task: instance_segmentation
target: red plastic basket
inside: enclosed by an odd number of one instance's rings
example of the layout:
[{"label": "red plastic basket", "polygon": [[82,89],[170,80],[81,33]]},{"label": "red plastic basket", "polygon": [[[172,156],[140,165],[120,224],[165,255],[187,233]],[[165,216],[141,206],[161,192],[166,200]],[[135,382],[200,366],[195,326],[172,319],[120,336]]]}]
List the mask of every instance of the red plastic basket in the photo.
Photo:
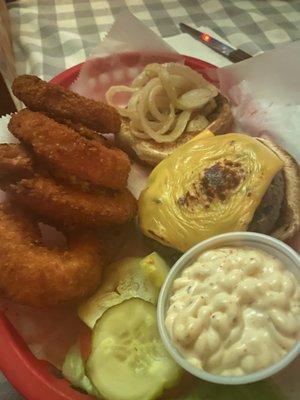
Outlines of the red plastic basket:
[{"label": "red plastic basket", "polygon": [[[48,363],[38,359],[33,355],[24,341],[2,312],[0,315],[0,369],[15,388],[28,400],[85,400],[92,399],[92,397],[81,393],[73,389],[67,381],[56,376],[54,368]],[[54,77],[51,82],[61,85],[67,89],[77,77],[82,64],[78,64]],[[209,69],[216,69],[214,65],[205,62],[191,57],[184,56],[186,65],[200,72]]]}]

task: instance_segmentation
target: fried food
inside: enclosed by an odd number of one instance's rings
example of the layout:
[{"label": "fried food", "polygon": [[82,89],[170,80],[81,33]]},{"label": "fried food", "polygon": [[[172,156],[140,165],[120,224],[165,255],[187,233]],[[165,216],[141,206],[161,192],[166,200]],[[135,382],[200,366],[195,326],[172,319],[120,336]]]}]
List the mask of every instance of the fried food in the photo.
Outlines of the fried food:
[{"label": "fried food", "polygon": [[27,75],[21,75],[15,79],[12,86],[12,90],[15,96],[22,101],[31,110],[44,112],[55,118],[59,118],[68,119],[75,123],[81,123],[90,129],[105,133],[116,133],[120,131],[121,120],[117,111],[112,107],[104,103],[88,99],[73,92],[65,89],[58,85],[46,82],[35,76]]},{"label": "fried food", "polygon": [[111,192],[103,191],[96,193],[92,193],[84,192],[74,187],[61,185],[55,182],[52,178],[36,175],[35,177],[21,180],[13,183],[9,183],[5,182],[2,187],[5,191],[12,195],[15,201],[33,212],[42,220],[56,226],[73,227],[88,227],[99,228],[122,224],[133,219],[137,211],[137,203],[130,191],[126,189],[120,192]]},{"label": "fried food", "polygon": [[[91,227],[96,228],[122,224],[133,219],[137,211],[137,202],[129,190],[115,191],[102,190],[91,193],[85,192],[75,187],[60,184],[33,165],[34,159],[18,144],[9,145],[9,152],[5,153],[7,146],[2,144],[0,147],[0,187],[12,196],[15,201],[37,214],[40,220],[61,227],[79,227]],[[13,162],[9,163],[10,158],[7,159],[7,154],[15,157]],[[31,166],[31,169],[23,169],[24,164]],[[24,171],[29,174],[25,177],[23,174]]]},{"label": "fried food", "polygon": [[51,169],[51,173],[57,173],[60,178],[63,174],[69,178],[79,180],[97,186],[102,186],[114,189],[125,189],[130,169],[130,161],[127,155],[122,150],[115,148],[109,148],[105,146],[97,140],[90,140],[82,136],[73,129],[65,125],[59,123],[41,113],[32,111],[25,109],[12,116],[8,126],[10,131],[21,141],[31,146],[34,153],[39,157],[41,161]]},{"label": "fried food", "polygon": [[90,129],[83,125],[79,123],[73,123],[72,121],[68,120],[55,118],[55,120],[59,123],[66,125],[74,130],[84,137],[91,140],[96,140],[98,141],[107,147],[112,147],[112,143],[108,140],[102,135],[95,131]]},{"label": "fried food", "polygon": [[29,176],[33,174],[33,161],[25,149],[19,144],[5,144],[1,143],[0,146],[0,179],[14,175],[20,177],[25,177]]},{"label": "fried food", "polygon": [[68,237],[68,249],[64,250],[46,248],[42,243],[41,235],[35,220],[21,210],[8,204],[0,204],[0,291],[8,298],[22,304],[41,307],[50,306],[77,301],[92,293],[97,287],[101,279],[101,272],[104,261],[104,255],[100,240],[95,234],[79,232]]},{"label": "fried food", "polygon": [[[0,293],[8,299],[25,305],[41,307],[72,303],[92,294],[100,282],[102,268],[112,255],[111,243],[115,244],[120,231],[124,230],[127,222],[133,219],[137,212],[137,202],[133,195],[126,189],[130,166],[130,161],[126,153],[115,147],[96,131],[109,132],[117,132],[120,127],[120,118],[116,110],[104,104],[95,102],[31,76],[25,76],[15,79],[13,91],[30,108],[13,115],[9,123],[9,129],[21,142],[21,144],[0,144],[0,188],[7,192],[11,201],[0,204]],[[46,247],[43,243],[42,236],[38,226],[38,222],[44,222],[59,229],[66,235],[67,247],[63,249]],[[99,233],[98,228],[105,228]]]}]

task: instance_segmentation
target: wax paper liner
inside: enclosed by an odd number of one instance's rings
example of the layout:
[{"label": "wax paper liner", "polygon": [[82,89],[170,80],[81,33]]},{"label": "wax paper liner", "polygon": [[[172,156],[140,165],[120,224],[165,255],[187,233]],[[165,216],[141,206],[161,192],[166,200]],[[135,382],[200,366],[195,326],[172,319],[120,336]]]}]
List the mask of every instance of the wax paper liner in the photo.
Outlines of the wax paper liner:
[{"label": "wax paper liner", "polygon": [[[291,44],[281,46],[274,50],[269,51],[242,62],[214,70],[208,69],[204,72],[212,81],[218,82],[222,93],[230,100],[235,121],[234,131],[242,131],[257,136],[268,136],[277,142],[300,162],[300,86],[299,74],[300,62],[300,40]],[[183,58],[150,29],[143,24],[128,11],[124,11],[119,15],[110,31],[102,41],[94,50],[88,60],[84,63],[78,78],[71,88],[81,94],[97,100],[103,100],[106,92],[111,85],[124,84],[129,84],[146,65],[151,62],[163,62],[170,61],[183,62]]]},{"label": "wax paper liner", "polygon": [[217,72],[222,93],[227,96],[231,103],[238,130],[257,136],[267,135],[283,147],[300,163],[300,81],[299,77],[300,61],[300,40],[288,45],[284,45],[242,62],[218,69]]},{"label": "wax paper liner", "polygon": [[110,86],[115,85],[129,84],[138,73],[148,64],[152,62],[183,62],[183,57],[176,52],[172,47],[167,44],[149,28],[142,23],[128,11],[123,11],[117,18],[110,31],[96,48],[92,52],[90,56],[84,64],[78,78],[71,87],[71,89],[83,95],[96,100],[103,100],[106,92]]}]

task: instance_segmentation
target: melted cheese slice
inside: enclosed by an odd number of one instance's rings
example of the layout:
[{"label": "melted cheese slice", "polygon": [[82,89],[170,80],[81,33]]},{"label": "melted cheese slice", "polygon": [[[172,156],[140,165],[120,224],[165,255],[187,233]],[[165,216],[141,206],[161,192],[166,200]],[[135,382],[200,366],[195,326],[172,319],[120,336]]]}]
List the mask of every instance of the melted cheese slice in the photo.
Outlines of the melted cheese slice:
[{"label": "melted cheese slice", "polygon": [[[231,133],[226,135],[214,136],[209,131],[204,134],[201,134],[177,149],[154,169],[149,177],[147,185],[141,194],[139,201],[139,218],[140,226],[144,234],[164,244],[182,251],[186,251],[196,243],[218,234],[234,231],[242,231],[247,230],[255,212],[276,173],[283,167],[283,163],[278,156],[263,144],[254,138],[244,134]],[[217,198],[212,201],[209,206],[195,196],[193,201],[185,203],[181,201],[193,188],[197,191],[204,171],[217,163],[227,160],[241,166],[243,173],[243,177],[235,188],[231,189],[223,200]]]}]

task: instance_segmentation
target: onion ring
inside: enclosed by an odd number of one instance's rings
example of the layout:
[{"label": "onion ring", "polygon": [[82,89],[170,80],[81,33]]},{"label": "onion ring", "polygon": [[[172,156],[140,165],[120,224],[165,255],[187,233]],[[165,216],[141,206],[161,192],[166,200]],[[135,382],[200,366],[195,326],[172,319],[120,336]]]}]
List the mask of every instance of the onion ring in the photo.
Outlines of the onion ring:
[{"label": "onion ring", "polygon": [[36,221],[26,213],[21,210],[3,202],[0,206],[0,291],[5,297],[22,304],[39,307],[54,306],[60,304],[75,302],[93,293],[100,284],[102,268],[105,262],[103,246],[99,237],[94,234],[86,233],[73,233],[68,236],[68,249],[64,250],[56,249],[49,249],[42,245],[42,239]]},{"label": "onion ring", "polygon": [[137,206],[136,201],[132,194],[126,189],[122,191],[110,191],[102,189],[92,193],[84,191],[80,188],[58,183],[35,165],[33,156],[19,144],[0,144],[0,187],[14,197],[14,201],[36,214],[39,220],[61,228],[69,227],[74,228],[96,228],[107,227],[113,225],[119,225],[131,220],[135,217],[137,210]]},{"label": "onion ring", "polygon": [[58,177],[65,175],[73,177],[80,181],[89,182],[91,185],[107,187],[111,189],[124,189],[127,184],[127,180],[131,166],[130,161],[126,153],[117,148],[107,147],[97,140],[90,140],[82,136],[72,128],[59,123],[43,114],[25,109],[12,116],[8,125],[9,129],[17,138],[31,147],[33,151],[49,168],[55,176],[56,172]]},{"label": "onion ring", "polygon": [[53,118],[57,118],[61,119],[70,120],[74,123],[80,123],[93,130],[103,133],[118,133],[121,125],[121,118],[117,111],[112,107],[107,104],[83,97],[76,93],[55,84],[46,82],[35,76],[27,75],[21,75],[15,79],[12,86],[12,90],[15,96],[22,101],[29,108],[34,111],[38,111],[45,112]]}]

